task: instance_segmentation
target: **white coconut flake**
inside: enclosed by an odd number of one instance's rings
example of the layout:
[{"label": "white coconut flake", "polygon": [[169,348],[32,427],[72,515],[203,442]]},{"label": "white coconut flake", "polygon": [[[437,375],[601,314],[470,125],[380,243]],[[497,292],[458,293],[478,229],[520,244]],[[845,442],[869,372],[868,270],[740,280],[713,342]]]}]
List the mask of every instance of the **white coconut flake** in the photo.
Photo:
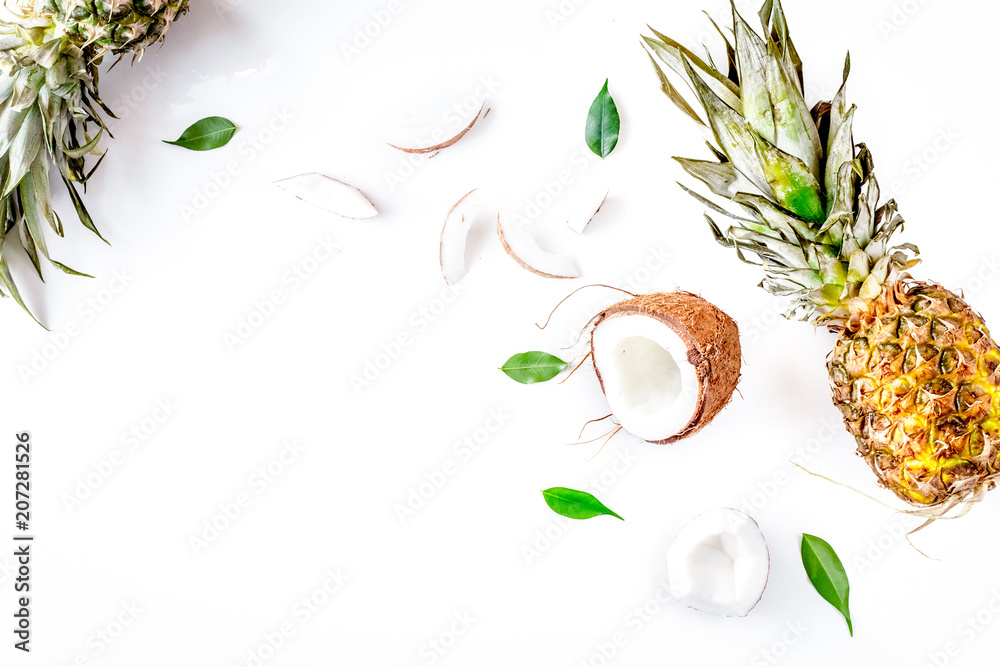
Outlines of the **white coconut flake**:
[{"label": "white coconut flake", "polygon": [[567,222],[568,228],[578,234],[582,234],[587,227],[604,205],[611,191],[607,190],[602,197],[591,205],[580,209],[579,214],[574,214]]},{"label": "white coconut flake", "polygon": [[369,199],[357,188],[319,173],[309,173],[277,181],[275,185],[303,201],[345,218],[356,219],[368,219],[377,215],[378,211]]},{"label": "white coconut flake", "polygon": [[525,231],[516,225],[504,223],[502,218],[498,213],[497,226],[497,232],[501,243],[506,253],[523,268],[542,277],[561,279],[570,279],[579,277],[578,269],[572,259],[564,255],[555,254],[541,249],[537,242]]},{"label": "white coconut flake", "polygon": [[423,154],[436,153],[455,144],[461,139],[476,125],[478,121],[489,113],[489,109],[484,102],[468,124],[456,130],[452,128],[450,133],[432,125],[424,125],[418,124],[406,125],[397,130],[397,134],[403,135],[401,139],[387,142],[389,146],[406,153],[413,154]]},{"label": "white coconut flake", "polygon": [[600,371],[605,393],[612,412],[626,431],[637,437],[654,442],[665,440],[680,432],[693,419],[698,403],[699,381],[696,369],[689,363],[687,345],[671,328],[656,318],[637,314],[612,316],[602,321],[593,331],[593,352],[595,365]]},{"label": "white coconut flake", "polygon": [[667,576],[671,595],[683,604],[700,611],[723,616],[746,616],[760,600],[767,584],[769,569],[769,555],[764,538],[756,522],[744,513],[728,508],[712,509],[695,518],[682,528],[667,553]]},{"label": "white coconut flake", "polygon": [[468,236],[472,225],[480,210],[480,205],[472,196],[476,190],[472,190],[459,199],[451,208],[446,218],[442,229],[440,243],[440,264],[443,276],[448,285],[455,285],[467,274],[466,253]]}]

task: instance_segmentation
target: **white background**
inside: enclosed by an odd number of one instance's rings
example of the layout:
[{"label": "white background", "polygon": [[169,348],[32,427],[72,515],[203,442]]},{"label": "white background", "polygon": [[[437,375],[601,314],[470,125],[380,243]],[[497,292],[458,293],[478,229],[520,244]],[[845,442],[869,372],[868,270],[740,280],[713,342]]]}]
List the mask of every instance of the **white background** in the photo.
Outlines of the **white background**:
[{"label": "white background", "polygon": [[[3,664],[194,665],[272,665],[703,665],[980,664],[995,657],[1000,587],[995,561],[1000,499],[991,496],[969,515],[914,535],[925,559],[900,536],[914,524],[868,499],[798,471],[789,458],[892,503],[891,494],[879,490],[829,401],[824,363],[832,335],[777,318],[776,300],[754,287],[759,275],[713,243],[698,206],[673,184],[681,175],[669,155],[705,155],[698,134],[661,94],[638,39],[646,22],[690,45],[710,35],[702,7],[724,22],[726,2],[586,1],[578,4],[513,0],[501,3],[408,0],[369,44],[348,59],[343,50],[386,4],[199,0],[161,48],[104,76],[103,96],[122,116],[86,200],[112,248],[84,232],[59,196],[68,238],[49,241],[54,257],[96,276],[95,280],[49,275],[44,291],[23,270],[21,282],[50,335],[7,300],[0,308],[4,341],[1,498],[12,498],[13,434],[27,428],[34,438],[34,652],[18,654],[6,628]],[[849,95],[859,106],[855,135],[873,150],[883,188],[897,197],[925,261],[917,273],[965,293],[989,321],[999,321],[994,194],[996,4],[847,0],[834,4],[789,0],[786,10],[807,70],[810,103],[835,93],[847,48],[855,65]],[[518,386],[495,369],[511,354],[532,348],[559,352],[578,325],[616,295],[584,290],[543,333],[534,326],[576,285],[626,282],[643,292],[682,287],[716,302],[742,325],[745,365],[740,394],[709,428],[687,442],[660,448],[620,434],[592,459],[598,445],[570,446],[584,421],[606,414],[606,402],[587,367],[563,385]],[[760,605],[745,619],[718,619],[658,600],[667,546],[687,519],[713,506],[749,507],[765,533],[771,552],[771,580]],[[470,245],[471,273],[445,308],[436,247],[445,211],[464,192],[478,187],[487,212],[521,213],[565,169],[573,184],[539,215],[534,231],[548,248],[572,254],[584,272],[581,281],[552,281],[527,274],[502,253],[486,222]],[[391,187],[402,155],[383,143],[406,110],[431,98],[446,106],[474,94],[479,76],[496,81],[489,117],[463,140]],[[344,179],[366,191],[382,213],[370,222],[345,221],[288,197],[271,182],[309,170]],[[851,577],[855,638],[806,580],[797,552],[802,532],[821,535],[837,548]],[[622,114],[622,140],[610,159],[582,161],[585,112],[607,76]],[[558,485],[595,490],[624,518],[566,524],[545,507],[539,489]],[[160,143],[204,115],[229,116],[242,128],[228,148],[199,155]],[[608,186],[612,198],[583,236],[564,230],[565,213]],[[350,382],[402,333],[412,341],[360,394]],[[190,542],[243,492],[252,502],[204,549]],[[244,343],[226,340],[277,289],[284,299]],[[455,472],[405,521],[397,508],[450,463]],[[287,439],[304,449],[261,492],[257,471],[279,456]],[[460,443],[485,425],[492,410],[505,421],[472,456]],[[0,557],[4,628],[12,622],[10,555]],[[332,596],[318,591],[337,569],[350,579]],[[265,642],[285,622],[295,631],[275,652]],[[341,250],[324,262],[307,261],[327,238]],[[295,606],[312,595],[327,601],[306,619]],[[212,184],[232,161],[240,171],[225,188]],[[141,610],[124,630],[115,625],[125,604]],[[107,480],[93,475],[117,450],[121,457]],[[153,428],[157,400],[177,407]],[[149,433],[133,450],[125,436],[134,427]],[[287,273],[306,266],[316,269],[299,285]]]}]

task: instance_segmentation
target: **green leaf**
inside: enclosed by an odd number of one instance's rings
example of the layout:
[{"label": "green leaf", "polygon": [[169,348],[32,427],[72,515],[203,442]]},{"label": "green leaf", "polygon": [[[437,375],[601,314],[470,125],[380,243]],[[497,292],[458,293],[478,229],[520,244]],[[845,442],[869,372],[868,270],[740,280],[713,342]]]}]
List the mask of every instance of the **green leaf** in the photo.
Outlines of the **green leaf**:
[{"label": "green leaf", "polygon": [[217,116],[202,119],[189,127],[183,133],[176,141],[164,141],[164,143],[178,146],[194,151],[206,151],[219,148],[229,143],[238,128],[230,120]]},{"label": "green leaf", "polygon": [[606,80],[604,86],[590,108],[586,125],[586,140],[590,149],[602,159],[608,156],[614,149],[618,141],[620,126],[620,117],[614,101],[609,92],[608,85],[608,80]]},{"label": "green leaf", "polygon": [[600,501],[590,493],[562,487],[553,487],[542,492],[546,503],[556,513],[569,518],[581,520],[588,519],[602,515],[609,515],[624,521],[622,517],[608,508]]},{"label": "green leaf", "polygon": [[801,548],[802,561],[807,574],[816,591],[845,617],[851,636],[853,637],[853,628],[849,608],[849,584],[846,572],[841,561],[830,544],[820,538],[803,533]]},{"label": "green leaf", "polygon": [[570,364],[548,353],[537,351],[532,351],[513,355],[499,368],[510,378],[522,384],[530,384],[547,381],[555,377]]}]

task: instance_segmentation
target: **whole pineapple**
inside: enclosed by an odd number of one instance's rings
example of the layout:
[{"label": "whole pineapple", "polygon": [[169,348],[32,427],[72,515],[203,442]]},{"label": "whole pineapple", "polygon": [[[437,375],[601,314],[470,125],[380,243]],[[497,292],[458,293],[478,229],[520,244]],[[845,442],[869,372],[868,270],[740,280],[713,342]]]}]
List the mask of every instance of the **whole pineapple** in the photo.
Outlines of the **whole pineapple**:
[{"label": "whole pineapple", "polygon": [[[834,398],[862,454],[885,487],[910,504],[943,512],[992,488],[1000,467],[1000,350],[981,319],[960,297],[938,285],[914,281],[905,272],[916,264],[917,247],[889,243],[903,223],[892,200],[881,205],[871,156],[864,144],[854,144],[852,128],[855,107],[847,105],[845,89],[851,61],[845,65],[844,83],[833,100],[808,107],[804,101],[802,67],[778,0],[766,0],[760,12],[764,37],[759,36],[734,9],[732,39],[719,29],[727,48],[724,72],[662,33],[645,39],[663,90],[678,107],[705,128],[714,160],[676,158],[686,172],[708,187],[713,200],[687,190],[710,209],[707,219],[715,238],[745,261],[763,266],[762,288],[791,300],[787,317],[825,324],[840,335],[827,364]],[[665,75],[662,63],[690,88],[698,104],[691,105]],[[713,216],[725,216],[732,221],[723,229]]]},{"label": "whole pineapple", "polygon": [[66,273],[78,274],[49,255],[44,228],[48,225],[57,236],[63,236],[63,224],[50,202],[49,167],[51,163],[66,187],[82,224],[100,236],[75,184],[85,185],[100,159],[88,170],[86,158],[95,154],[105,129],[101,111],[114,116],[102,103],[98,88],[98,69],[105,55],[142,54],[143,50],[161,39],[174,20],[187,10],[188,0],[5,0],[0,15],[0,112],[0,284],[27,311],[7,264],[14,243],[19,242],[42,280],[41,256]]}]

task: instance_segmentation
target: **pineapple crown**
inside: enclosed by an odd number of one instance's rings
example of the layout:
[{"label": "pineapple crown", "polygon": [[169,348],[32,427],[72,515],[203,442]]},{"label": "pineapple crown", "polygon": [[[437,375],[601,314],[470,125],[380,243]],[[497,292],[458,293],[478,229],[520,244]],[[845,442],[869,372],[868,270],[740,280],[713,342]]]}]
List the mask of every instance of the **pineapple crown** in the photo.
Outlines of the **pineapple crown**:
[{"label": "pineapple crown", "polygon": [[[717,69],[709,52],[706,60],[654,29],[654,37],[643,37],[664,93],[674,104],[706,130],[714,160],[675,158],[686,172],[709,188],[711,199],[680,185],[712,212],[705,215],[717,242],[734,250],[742,261],[762,266],[765,277],[759,286],[790,301],[787,318],[841,324],[849,319],[852,305],[874,299],[916,261],[917,248],[909,244],[890,246],[890,237],[904,225],[893,200],[879,206],[879,190],[868,148],[854,143],[852,129],[855,106],[847,106],[845,89],[851,63],[848,55],[842,84],[834,99],[809,108],[804,101],[802,63],[791,39],[780,0],[766,0],[759,14],[764,36],[759,36],[733,7],[732,38],[713,22],[726,45],[726,73]],[[667,78],[661,63],[688,86],[697,103],[693,106]],[[712,215],[729,218],[728,228],[721,227]]]}]

